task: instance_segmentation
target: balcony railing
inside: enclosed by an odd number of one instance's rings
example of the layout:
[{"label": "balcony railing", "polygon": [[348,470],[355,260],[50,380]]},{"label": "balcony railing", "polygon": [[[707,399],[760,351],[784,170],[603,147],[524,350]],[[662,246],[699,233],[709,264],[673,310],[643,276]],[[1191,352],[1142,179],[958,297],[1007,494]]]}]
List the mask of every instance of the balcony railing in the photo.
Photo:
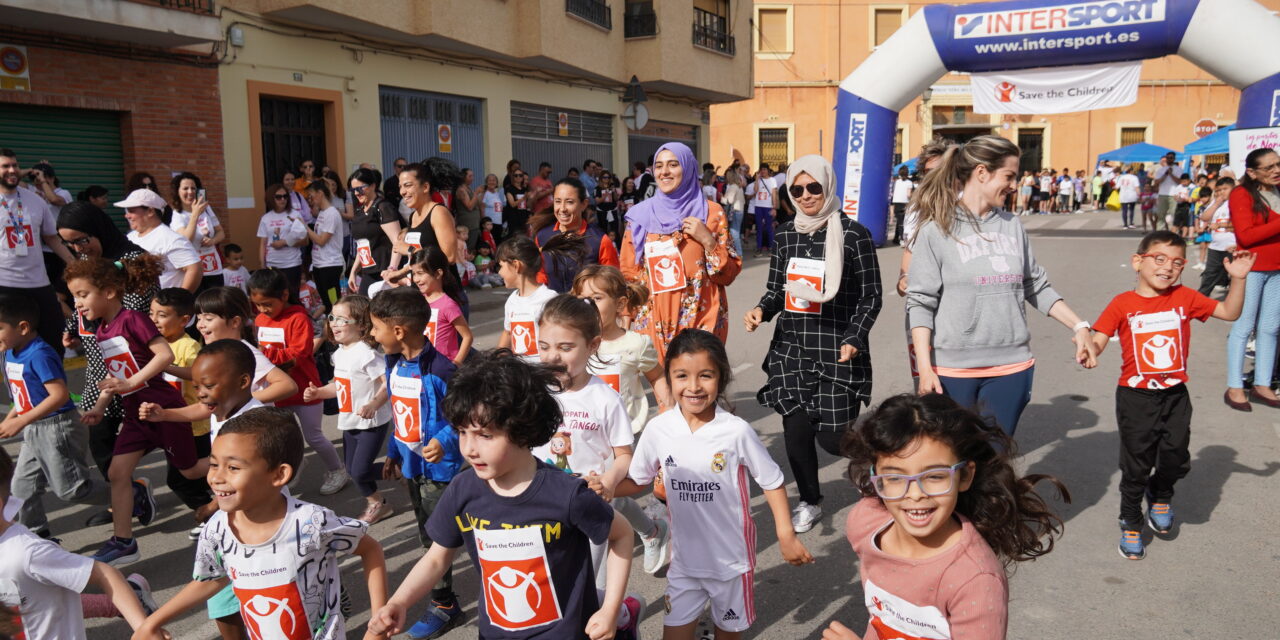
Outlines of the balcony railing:
[{"label": "balcony railing", "polygon": [[600,0],[566,0],[566,12],[599,26],[607,30],[612,30],[612,19],[610,7],[604,2]]},{"label": "balcony railing", "polygon": [[694,45],[729,55],[735,55],[736,51],[735,38],[727,32],[727,18],[698,8],[694,8],[694,20],[692,36],[692,41]]},{"label": "balcony railing", "polygon": [[626,38],[632,38],[654,36],[657,34],[657,17],[656,13],[652,11],[638,13],[629,13],[625,15],[624,28],[624,34]]},{"label": "balcony railing", "polygon": [[181,10],[204,15],[215,15],[214,0],[132,0],[144,4],[149,4],[171,9]]}]

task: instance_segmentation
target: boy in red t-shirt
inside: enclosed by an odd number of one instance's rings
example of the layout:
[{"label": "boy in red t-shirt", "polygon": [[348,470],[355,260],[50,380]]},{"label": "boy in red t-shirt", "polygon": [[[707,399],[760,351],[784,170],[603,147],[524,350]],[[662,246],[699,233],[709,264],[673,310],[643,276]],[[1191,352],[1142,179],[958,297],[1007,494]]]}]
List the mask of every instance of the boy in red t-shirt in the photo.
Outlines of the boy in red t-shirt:
[{"label": "boy in red t-shirt", "polygon": [[1223,263],[1230,277],[1230,288],[1224,301],[1218,302],[1177,283],[1185,265],[1186,241],[1175,232],[1154,230],[1143,238],[1130,263],[1138,276],[1135,290],[1117,295],[1099,316],[1092,336],[1099,355],[1114,335],[1122,348],[1122,371],[1116,394],[1116,412],[1122,447],[1120,465],[1122,471],[1119,551],[1124,558],[1135,560],[1145,557],[1145,547],[1141,537],[1143,495],[1148,499],[1147,522],[1158,535],[1169,534],[1173,519],[1172,500],[1174,483],[1190,470],[1189,435],[1192,409],[1186,383],[1191,319],[1204,321],[1211,317],[1232,321],[1240,316],[1244,297],[1244,282],[1256,258],[1249,251],[1236,251]]}]

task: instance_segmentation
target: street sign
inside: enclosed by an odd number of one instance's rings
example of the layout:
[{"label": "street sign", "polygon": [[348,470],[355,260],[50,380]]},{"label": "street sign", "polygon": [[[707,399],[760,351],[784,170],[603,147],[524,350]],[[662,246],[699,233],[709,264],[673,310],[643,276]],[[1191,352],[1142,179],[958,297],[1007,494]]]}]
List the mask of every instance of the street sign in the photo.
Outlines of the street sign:
[{"label": "street sign", "polygon": [[1193,133],[1199,138],[1203,138],[1217,131],[1219,127],[1218,127],[1217,123],[1209,119],[1200,119],[1193,127]]},{"label": "street sign", "polygon": [[451,125],[447,124],[440,124],[437,129],[438,149],[438,153],[450,153],[452,149],[452,136]]}]

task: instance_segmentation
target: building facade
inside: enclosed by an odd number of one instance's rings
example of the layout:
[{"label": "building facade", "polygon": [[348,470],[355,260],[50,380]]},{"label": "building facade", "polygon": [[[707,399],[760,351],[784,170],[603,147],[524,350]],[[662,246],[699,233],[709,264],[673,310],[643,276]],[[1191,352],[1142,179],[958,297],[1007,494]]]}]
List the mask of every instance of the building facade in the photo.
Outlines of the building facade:
[{"label": "building facade", "polygon": [[[813,152],[830,157],[838,84],[927,2],[871,4],[846,0],[818,3],[769,0],[755,3],[753,13],[752,54],[757,61],[752,100],[712,106],[712,160],[724,166],[736,159],[754,167],[765,161],[773,165]],[[1125,107],[1078,113],[1050,115],[975,114],[968,78],[963,74],[947,74],[900,113],[894,152],[895,163],[912,157],[923,142],[937,136],[959,141],[983,134],[999,134],[1015,142],[1023,149],[1023,168],[1091,169],[1100,153],[1137,142],[1148,142],[1176,149],[1197,138],[1196,124],[1233,124],[1240,93],[1178,56],[1144,61],[1136,103]],[[1260,0],[1268,8],[1280,9],[1280,0]]]},{"label": "building facade", "polygon": [[[231,240],[246,246],[254,241],[257,216],[265,209],[264,189],[306,158],[346,175],[363,162],[384,169],[398,156],[414,161],[431,156],[444,156],[482,177],[489,172],[502,176],[509,159],[516,158],[532,173],[543,160],[552,164],[555,177],[591,158],[621,174],[667,140],[684,140],[703,158],[710,152],[709,105],[750,97],[753,59],[744,37],[750,33],[751,10],[732,11],[728,0],[649,2],[582,0],[445,0],[367,3],[344,0],[227,0],[220,4],[228,48],[217,81],[223,124]],[[633,129],[622,116],[629,103],[622,100],[633,75],[645,92],[648,123]]]}]

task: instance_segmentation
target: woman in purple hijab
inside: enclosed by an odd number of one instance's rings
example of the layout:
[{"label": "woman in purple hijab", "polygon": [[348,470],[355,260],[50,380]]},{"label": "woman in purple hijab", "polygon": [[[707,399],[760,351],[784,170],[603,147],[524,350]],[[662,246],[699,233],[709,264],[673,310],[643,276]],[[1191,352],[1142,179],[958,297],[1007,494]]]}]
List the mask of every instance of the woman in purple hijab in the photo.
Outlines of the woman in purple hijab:
[{"label": "woman in purple hijab", "polygon": [[621,269],[628,280],[645,284],[651,293],[646,304],[634,312],[632,329],[649,336],[657,350],[660,360],[664,360],[667,347],[676,334],[687,328],[705,329],[725,341],[728,330],[728,304],[725,289],[741,271],[741,258],[733,248],[725,213],[719,205],[704,198],[699,181],[699,166],[691,150],[684,144],[673,142],[661,146],[655,155],[652,171],[657,187],[655,195],[631,208],[626,215],[627,227],[622,244]]}]

